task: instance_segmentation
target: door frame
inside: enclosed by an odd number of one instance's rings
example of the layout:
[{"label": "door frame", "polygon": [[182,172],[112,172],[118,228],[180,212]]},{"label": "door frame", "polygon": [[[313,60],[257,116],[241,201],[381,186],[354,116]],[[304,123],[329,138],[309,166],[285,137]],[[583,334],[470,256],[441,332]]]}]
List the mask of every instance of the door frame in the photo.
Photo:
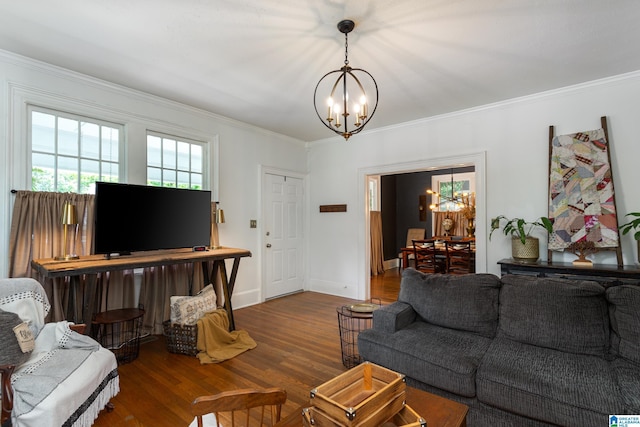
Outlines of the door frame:
[{"label": "door frame", "polygon": [[264,194],[267,174],[292,177],[302,180],[303,196],[302,208],[303,252],[303,267],[302,271],[303,277],[303,291],[307,290],[308,266],[308,255],[309,244],[308,240],[309,232],[308,226],[309,222],[308,211],[307,207],[309,203],[308,194],[308,174],[280,168],[272,167],[260,164],[258,176],[259,176],[258,191],[260,213],[256,230],[259,234],[260,255],[258,261],[261,278],[260,293],[260,302],[265,302],[265,291],[267,271],[266,261],[267,257],[266,250],[266,241],[265,230],[263,226],[266,215],[265,197]]},{"label": "door frame", "polygon": [[358,232],[358,268],[360,272],[358,287],[358,299],[366,300],[370,298],[370,256],[371,251],[370,238],[370,223],[367,182],[368,175],[390,175],[468,166],[474,166],[476,177],[476,272],[487,272],[487,236],[486,203],[486,151],[473,153],[401,163],[380,165],[358,169],[358,209],[360,210]]}]

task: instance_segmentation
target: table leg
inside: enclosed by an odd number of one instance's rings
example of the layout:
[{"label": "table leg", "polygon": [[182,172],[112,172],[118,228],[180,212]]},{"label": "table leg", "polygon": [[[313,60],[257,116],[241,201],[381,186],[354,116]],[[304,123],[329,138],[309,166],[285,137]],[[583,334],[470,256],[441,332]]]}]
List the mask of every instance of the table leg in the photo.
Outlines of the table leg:
[{"label": "table leg", "polygon": [[97,281],[97,274],[87,274],[85,280],[85,289],[83,301],[82,318],[82,323],[91,324],[95,310],[95,301]]},{"label": "table leg", "polygon": [[227,276],[226,265],[223,259],[222,261],[221,259],[220,264],[221,275],[220,273],[225,300],[224,304],[229,318],[229,330],[231,331],[235,330],[235,324],[232,306],[231,299],[233,283],[228,281]]}]

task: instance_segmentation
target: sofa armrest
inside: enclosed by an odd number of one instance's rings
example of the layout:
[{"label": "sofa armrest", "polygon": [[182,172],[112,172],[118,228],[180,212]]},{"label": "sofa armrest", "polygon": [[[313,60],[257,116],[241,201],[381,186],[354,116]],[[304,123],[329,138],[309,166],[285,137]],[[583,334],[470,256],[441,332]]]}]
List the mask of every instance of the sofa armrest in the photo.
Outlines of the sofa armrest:
[{"label": "sofa armrest", "polygon": [[387,306],[384,306],[373,312],[373,329],[387,333],[393,333],[408,326],[415,321],[417,315],[411,305],[403,302],[397,301]]},{"label": "sofa armrest", "polygon": [[1,405],[0,421],[2,425],[11,417],[11,413],[13,408],[13,390],[11,384],[11,377],[15,368],[15,365],[0,365],[0,369],[1,385],[2,388],[1,393],[2,397],[1,401],[2,407]]}]

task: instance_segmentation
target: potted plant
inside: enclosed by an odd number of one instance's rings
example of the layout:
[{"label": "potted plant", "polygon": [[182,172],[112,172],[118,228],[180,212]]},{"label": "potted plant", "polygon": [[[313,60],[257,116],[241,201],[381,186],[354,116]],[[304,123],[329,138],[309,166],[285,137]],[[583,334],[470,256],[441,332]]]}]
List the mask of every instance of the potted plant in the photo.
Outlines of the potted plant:
[{"label": "potted plant", "polygon": [[539,258],[539,239],[530,235],[533,229],[537,227],[543,227],[548,233],[552,233],[553,229],[552,223],[550,219],[546,217],[541,217],[534,221],[526,221],[521,218],[514,218],[510,219],[502,215],[491,220],[491,230],[489,238],[491,240],[492,233],[496,230],[500,228],[501,221],[506,221],[502,227],[504,235],[511,235],[512,239],[512,255],[513,259],[519,262],[530,263],[535,263]]},{"label": "potted plant", "polygon": [[640,263],[640,212],[631,212],[625,215],[627,217],[635,217],[632,220],[620,226],[619,225],[619,229],[622,233],[624,235],[628,234],[632,229],[634,232],[633,236],[637,243],[638,253],[637,258]]}]

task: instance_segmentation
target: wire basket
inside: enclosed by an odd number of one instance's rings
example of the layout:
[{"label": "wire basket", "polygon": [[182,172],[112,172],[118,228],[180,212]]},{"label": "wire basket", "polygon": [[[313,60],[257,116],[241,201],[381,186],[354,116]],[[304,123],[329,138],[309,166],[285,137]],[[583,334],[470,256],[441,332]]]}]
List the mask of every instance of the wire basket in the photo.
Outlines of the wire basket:
[{"label": "wire basket", "polygon": [[336,309],[337,313],[341,344],[342,360],[343,365],[349,369],[358,365],[364,361],[358,351],[357,343],[358,335],[361,331],[371,328],[373,317],[373,311],[381,306],[380,301],[375,299],[368,303],[364,303],[341,306]]},{"label": "wire basket", "polygon": [[166,340],[168,352],[193,356],[198,355],[197,344],[197,324],[191,325],[173,323],[173,325],[170,320],[166,320],[163,324],[164,333]]},{"label": "wire basket", "polygon": [[112,351],[115,355],[119,364],[127,363],[132,361],[138,357],[140,344],[140,335],[142,327],[142,322],[145,311],[140,308],[130,308],[124,309],[112,310],[98,313],[94,319],[93,324],[96,328],[96,340],[104,347]]}]

